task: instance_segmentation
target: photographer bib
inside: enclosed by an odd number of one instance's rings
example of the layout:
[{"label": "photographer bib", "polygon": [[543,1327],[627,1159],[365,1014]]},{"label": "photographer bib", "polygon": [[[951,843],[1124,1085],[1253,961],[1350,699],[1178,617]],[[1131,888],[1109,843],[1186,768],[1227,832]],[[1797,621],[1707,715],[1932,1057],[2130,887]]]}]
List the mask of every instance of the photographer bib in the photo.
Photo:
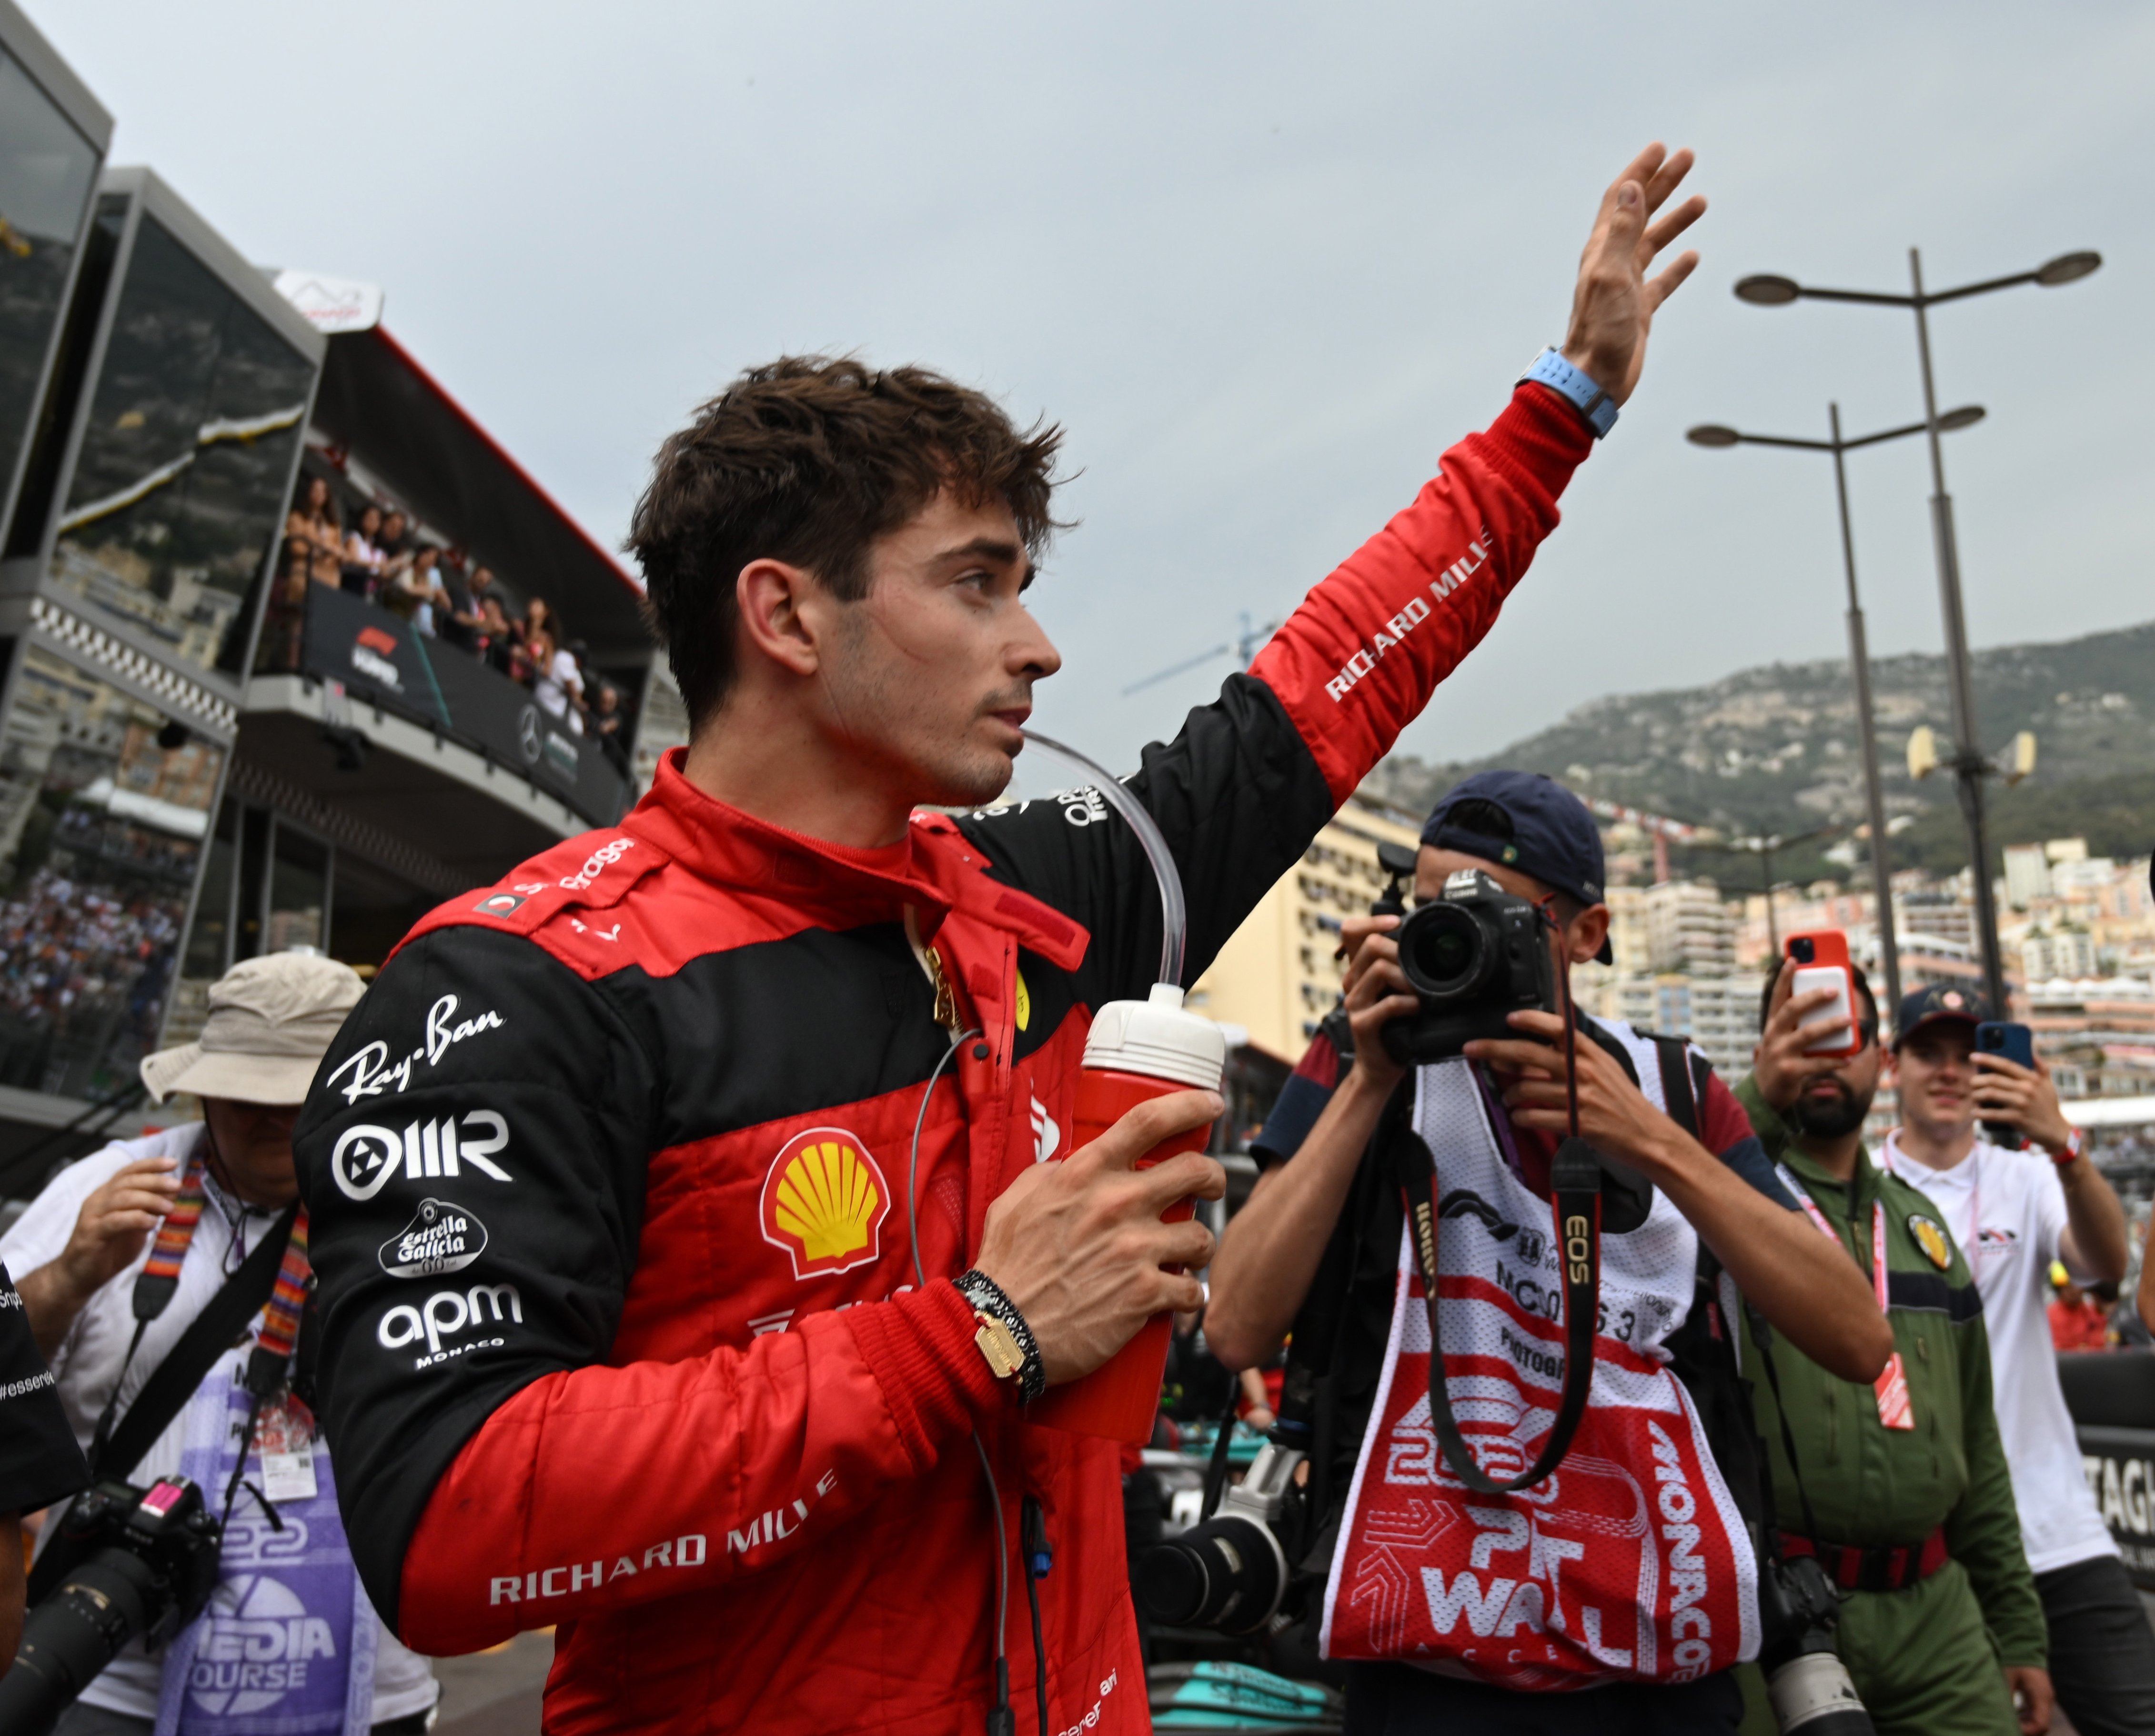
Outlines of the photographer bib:
[{"label": "photographer bib", "polygon": [[[305,1410],[288,1398],[259,1416],[251,1442],[244,1437],[253,1400],[236,1375],[238,1359],[227,1357],[204,1381],[183,1412],[186,1436],[180,1470],[217,1503],[231,1481],[240,1452],[247,1454],[244,1483],[228,1517],[220,1555],[220,1581],[202,1615],[175,1638],[164,1660],[155,1736],[365,1736],[371,1725],[377,1622],[358,1580],[340,1516],[330,1461]],[[268,1494],[275,1508],[275,1522],[246,1485]]]},{"label": "photographer bib", "polygon": [[[1687,1682],[1755,1657],[1758,1646],[1755,1560],[1743,1523],[1716,1466],[1697,1416],[1662,1346],[1691,1307],[1699,1249],[1696,1232],[1657,1190],[1648,1217],[1635,1232],[1601,1237],[1600,1307],[1590,1399],[1568,1455],[1546,1481],[1516,1494],[1486,1495],[1467,1488],[1446,1469],[1431,1422],[1429,1328],[1423,1284],[1404,1225],[1385,1360],[1325,1589],[1321,1651],[1332,1660],[1401,1662],[1525,1692],[1562,1692],[1614,1681]],[[1550,1206],[1520,1181],[1504,1155],[1482,1087],[1470,1063],[1456,1058],[1416,1072],[1414,1124],[1436,1159],[1441,1198],[1437,1278],[1449,1397],[1470,1451],[1491,1477],[1514,1477],[1531,1467],[1556,1415],[1564,1374],[1563,1283]],[[1603,1022],[1630,1052],[1648,1098],[1663,1106],[1657,1052],[1623,1026]]]}]

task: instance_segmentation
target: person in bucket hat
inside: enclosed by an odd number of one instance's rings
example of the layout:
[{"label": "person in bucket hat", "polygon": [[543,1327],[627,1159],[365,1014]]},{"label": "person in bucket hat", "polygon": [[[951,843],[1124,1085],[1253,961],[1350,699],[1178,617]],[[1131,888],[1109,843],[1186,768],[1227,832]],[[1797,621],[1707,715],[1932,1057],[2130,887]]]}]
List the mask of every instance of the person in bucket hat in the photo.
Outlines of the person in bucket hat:
[{"label": "person in bucket hat", "polygon": [[[352,969],[325,957],[283,952],[243,961],[212,986],[200,1036],[145,1057],[140,1073],[155,1103],[186,1093],[201,1100],[202,1118],[112,1144],[61,1170],[0,1241],[0,1257],[20,1279],[24,1314],[50,1366],[66,1416],[96,1476],[142,1485],[177,1474],[192,1477],[227,1523],[222,1585],[205,1618],[154,1657],[135,1641],[94,1680],[56,1727],[63,1736],[135,1736],[151,1730],[176,1671],[188,1729],[223,1730],[237,1715],[291,1718],[290,1728],[419,1732],[439,1692],[427,1662],[401,1646],[367,1605],[346,1549],[318,1548],[337,1531],[329,1450],[315,1432],[305,1377],[312,1282],[292,1150],[292,1128],[322,1057],[366,987]],[[251,1557],[261,1534],[298,1518],[314,1543],[305,1563],[279,1570],[275,1606],[329,1621],[335,1651],[279,1678],[294,1683],[266,1707],[217,1687],[218,1621],[245,1619],[264,1598],[263,1564]],[[277,1237],[284,1247],[274,1289],[238,1345],[223,1354],[188,1402],[138,1457],[129,1449],[128,1413],[156,1370],[254,1250]],[[256,1418],[245,1452],[202,1446],[220,1431],[198,1426],[236,1406]],[[346,1675],[359,1622],[373,1626],[371,1698]],[[235,1412],[226,1437],[247,1434]]]}]

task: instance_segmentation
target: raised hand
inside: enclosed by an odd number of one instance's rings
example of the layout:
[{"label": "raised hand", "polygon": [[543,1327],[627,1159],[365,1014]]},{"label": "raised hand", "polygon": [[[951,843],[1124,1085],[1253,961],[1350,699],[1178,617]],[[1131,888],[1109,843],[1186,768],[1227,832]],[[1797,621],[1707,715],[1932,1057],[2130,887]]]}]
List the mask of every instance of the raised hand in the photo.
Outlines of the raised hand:
[{"label": "raised hand", "polygon": [[1797,968],[1794,961],[1784,959],[1776,981],[1767,1020],[1753,1059],[1753,1078],[1764,1101],[1778,1112],[1785,1113],[1794,1105],[1807,1083],[1820,1075],[1833,1073],[1845,1057],[1807,1053],[1809,1045],[1822,1042],[1843,1045],[1853,1028],[1846,1019],[1820,1020],[1814,1017],[1837,997],[1832,988],[1815,989],[1797,996],[1792,991]]},{"label": "raised hand", "polygon": [[24,1275],[18,1286],[39,1349],[50,1358],[82,1308],[96,1291],[131,1265],[176,1200],[181,1185],[176,1161],[168,1156],[138,1159],[123,1166],[84,1200],[67,1245],[54,1261]]},{"label": "raised hand", "polygon": [[1697,266],[1699,255],[1687,248],[1650,280],[1646,274],[1659,253],[1705,212],[1706,199],[1695,194],[1671,210],[1661,211],[1693,165],[1694,155],[1687,147],[1671,155],[1658,141],[1643,150],[1606,192],[1583,255],[1563,355],[1621,405],[1632,394],[1642,369],[1653,315]]}]

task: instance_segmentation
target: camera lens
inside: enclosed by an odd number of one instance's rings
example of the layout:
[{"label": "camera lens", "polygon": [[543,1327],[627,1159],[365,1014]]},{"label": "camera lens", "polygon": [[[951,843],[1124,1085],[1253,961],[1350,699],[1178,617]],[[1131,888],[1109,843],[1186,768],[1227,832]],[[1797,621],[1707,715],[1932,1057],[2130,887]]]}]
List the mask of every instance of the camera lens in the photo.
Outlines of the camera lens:
[{"label": "camera lens", "polygon": [[1815,943],[1808,938],[1798,938],[1791,940],[1789,944],[1790,956],[1799,964],[1811,964],[1815,957]]},{"label": "camera lens", "polygon": [[1136,1600],[1149,1620],[1165,1626],[1206,1627],[1229,1632],[1246,1632],[1262,1625],[1276,1610],[1287,1579],[1286,1559],[1267,1528],[1241,1516],[1222,1514],[1150,1549],[1139,1558],[1132,1583]]},{"label": "camera lens", "polygon": [[1491,955],[1488,937],[1473,911],[1440,900],[1418,909],[1400,931],[1400,956],[1402,970],[1418,993],[1433,1001],[1456,999],[1477,989],[1488,971]]}]

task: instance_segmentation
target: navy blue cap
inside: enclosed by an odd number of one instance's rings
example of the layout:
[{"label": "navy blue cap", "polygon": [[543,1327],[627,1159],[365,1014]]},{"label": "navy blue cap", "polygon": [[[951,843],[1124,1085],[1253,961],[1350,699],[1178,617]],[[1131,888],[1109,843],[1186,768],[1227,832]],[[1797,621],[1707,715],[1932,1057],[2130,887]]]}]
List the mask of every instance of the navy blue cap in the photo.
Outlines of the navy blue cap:
[{"label": "navy blue cap", "polygon": [[1928,985],[1902,996],[1895,1026],[1894,1046],[1896,1049],[1921,1027],[1943,1022],[1960,1022],[1973,1027],[1989,1021],[1992,1016],[1986,999],[1980,992],[1949,985]]},{"label": "navy blue cap", "polygon": [[[1589,907],[1605,902],[1605,861],[1599,830],[1586,807],[1574,793],[1544,776],[1511,771],[1490,771],[1470,776],[1446,794],[1432,810],[1420,835],[1423,844],[1471,855],[1517,869]],[[1500,831],[1455,823],[1451,817],[1461,803],[1484,801],[1498,810],[1509,824]],[[1614,960],[1606,940],[1596,957],[1605,964]]]}]

